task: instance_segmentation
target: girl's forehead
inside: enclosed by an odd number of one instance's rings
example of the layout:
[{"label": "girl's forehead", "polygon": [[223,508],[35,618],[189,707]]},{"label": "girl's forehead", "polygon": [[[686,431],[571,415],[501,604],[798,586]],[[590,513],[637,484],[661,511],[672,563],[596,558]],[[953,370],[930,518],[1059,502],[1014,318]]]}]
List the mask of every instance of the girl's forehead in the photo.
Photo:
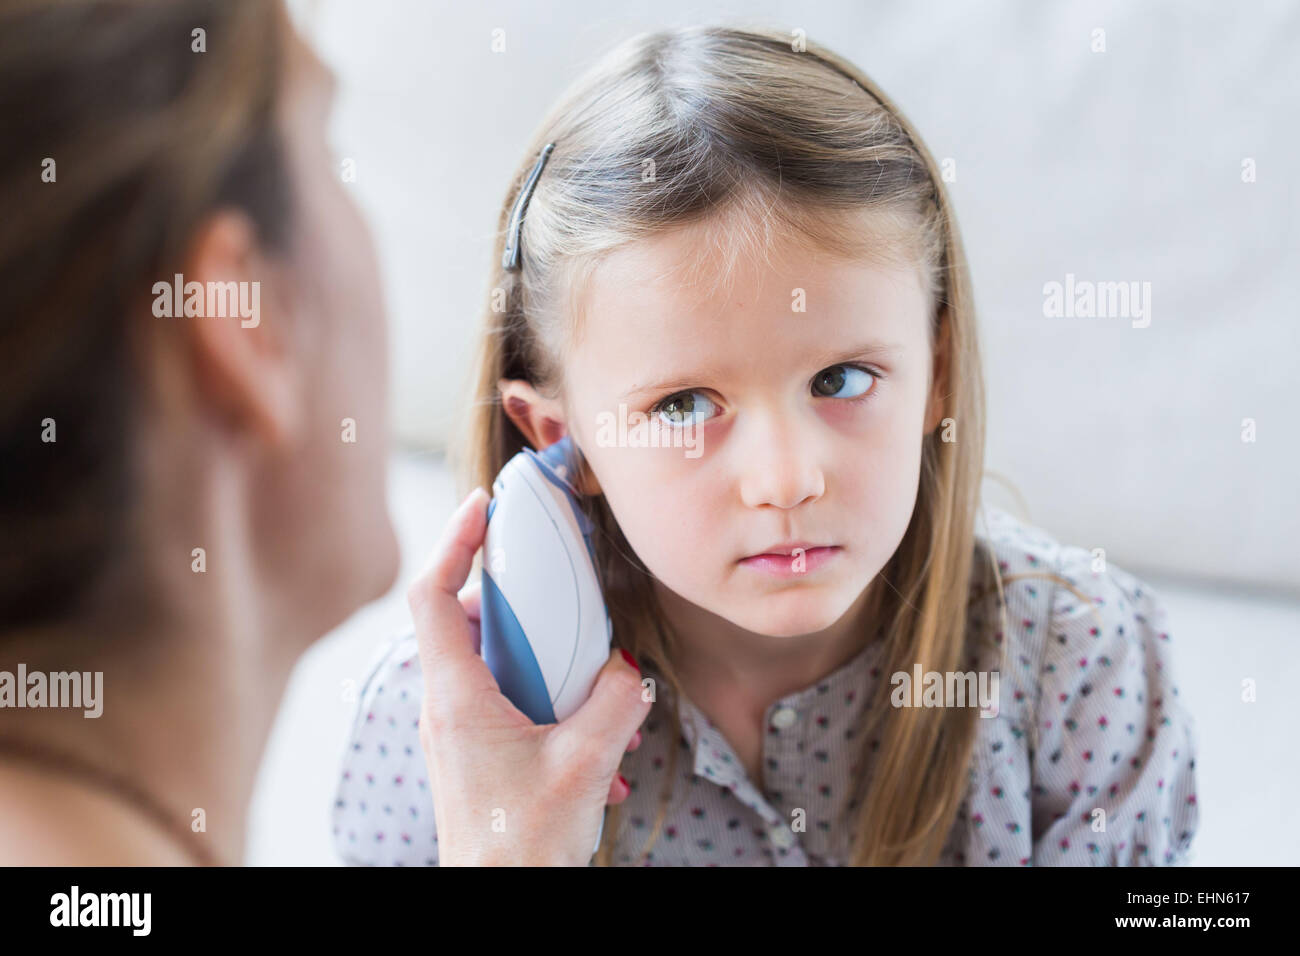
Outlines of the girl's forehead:
[{"label": "girl's forehead", "polygon": [[758,255],[717,246],[694,231],[678,230],[627,244],[606,255],[587,275],[582,294],[584,325],[623,335],[660,332],[666,327],[700,328],[701,324],[743,331],[755,315],[784,318],[804,329],[844,320],[877,323],[896,316],[904,302],[923,297],[922,268],[916,262],[845,258],[831,255],[807,240],[794,239],[770,244]]},{"label": "girl's forehead", "polygon": [[634,291],[639,295],[679,303],[709,305],[727,301],[738,293],[754,299],[771,283],[783,289],[803,288],[820,283],[830,286],[848,270],[867,270],[920,280],[922,271],[904,220],[870,208],[851,210],[801,210],[776,214],[771,207],[756,207],[754,202],[737,202],[726,210],[704,218],[668,228],[603,253],[584,275],[583,296],[616,301]]},{"label": "girl's forehead", "polygon": [[585,297],[582,337],[573,355],[574,371],[590,382],[632,390],[640,382],[704,387],[722,379],[734,380],[762,364],[765,373],[782,364],[799,369],[810,363],[834,364],[870,345],[886,346],[894,359],[927,346],[929,305],[918,265],[852,261],[828,256],[809,245],[774,246],[770,258],[735,260],[724,278],[709,276],[700,268],[690,271],[692,253],[704,256],[697,237],[674,235],[623,246],[591,274]]}]

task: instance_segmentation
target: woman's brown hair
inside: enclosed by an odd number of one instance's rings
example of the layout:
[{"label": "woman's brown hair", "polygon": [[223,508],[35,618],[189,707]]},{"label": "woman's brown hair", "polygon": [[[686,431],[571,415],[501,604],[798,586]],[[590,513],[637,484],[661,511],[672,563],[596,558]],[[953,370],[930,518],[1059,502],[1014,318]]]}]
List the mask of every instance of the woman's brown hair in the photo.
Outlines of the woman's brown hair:
[{"label": "woman's brown hair", "polygon": [[274,115],[281,88],[287,18],[281,4],[256,0],[6,0],[0,4],[0,288],[0,352],[5,366],[0,415],[0,620],[5,630],[37,626],[71,613],[89,598],[109,567],[131,560],[130,517],[133,506],[132,442],[137,400],[135,350],[153,318],[148,304],[152,284],[177,272],[189,239],[203,218],[219,207],[238,207],[250,216],[266,249],[283,249],[291,237],[292,192]]},{"label": "woman's brown hair", "polygon": [[[965,671],[977,649],[968,646],[967,618],[969,602],[996,591],[1005,622],[1004,582],[991,552],[977,548],[975,526],[984,458],[984,390],[968,269],[955,219],[935,161],[910,123],[860,69],[798,34],[709,26],[635,35],[600,60],[565,93],[529,142],[502,205],[467,424],[454,457],[464,485],[490,487],[497,472],[526,443],[499,401],[499,379],[525,379],[545,395],[562,396],[565,355],[579,326],[584,278],[617,246],[688,223],[727,216],[713,236],[733,250],[780,226],[839,254],[878,256],[920,264],[932,294],[931,347],[947,323],[949,355],[943,426],[924,437],[918,500],[902,543],[873,584],[873,620],[883,621],[884,671]],[[857,737],[862,747],[857,796],[850,802],[851,864],[933,864],[965,794],[977,715],[975,708],[893,708],[883,692],[874,700]],[[614,626],[614,643],[653,665],[677,692],[674,639],[662,620],[647,569],[630,547],[602,497],[586,502],[598,529],[597,565]],[[500,262],[510,208],[544,143],[556,144],[530,200],[522,229],[522,270],[506,271]],[[632,861],[644,862],[662,827],[677,769],[667,771],[657,821]],[[620,834],[618,806],[609,809],[597,863],[609,866]],[[680,713],[671,714],[679,743],[668,748],[674,764],[681,748]]]}]

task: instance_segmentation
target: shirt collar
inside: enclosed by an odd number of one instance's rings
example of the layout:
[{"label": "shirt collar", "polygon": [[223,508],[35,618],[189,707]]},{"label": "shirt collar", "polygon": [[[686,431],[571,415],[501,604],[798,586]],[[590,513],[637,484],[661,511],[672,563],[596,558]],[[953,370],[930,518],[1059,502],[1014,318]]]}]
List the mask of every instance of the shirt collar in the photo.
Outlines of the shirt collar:
[{"label": "shirt collar", "polygon": [[[680,694],[680,707],[682,733],[692,753],[694,773],[721,785],[736,787],[745,779],[745,771],[722,733],[685,694]],[[804,688],[786,695],[769,706],[768,716],[782,708],[792,708],[798,715],[798,720],[807,719],[816,699],[824,695],[842,695],[854,692],[865,693],[874,678],[870,673],[876,665],[884,643],[878,638],[868,644],[852,658],[832,672]],[[852,713],[858,713],[865,702],[860,698]],[[660,680],[666,694],[671,695],[671,690]]]}]

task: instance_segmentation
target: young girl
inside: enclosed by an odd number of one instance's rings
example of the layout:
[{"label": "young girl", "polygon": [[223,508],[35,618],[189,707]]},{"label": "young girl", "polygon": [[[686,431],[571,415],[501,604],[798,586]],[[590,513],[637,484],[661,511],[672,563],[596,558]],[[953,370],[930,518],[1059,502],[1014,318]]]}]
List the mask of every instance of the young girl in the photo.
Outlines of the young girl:
[{"label": "young girl", "polygon": [[[780,34],[708,27],[639,35],[616,49],[575,85],[537,131],[503,207],[475,395],[463,460],[468,483],[486,488],[514,453],[568,436],[578,448],[616,650],[586,706],[561,724],[534,727],[501,696],[475,649],[477,599],[465,585],[483,538],[485,493],[476,490],[453,517],[428,572],[409,592],[416,631],[383,649],[365,686],[336,801],[334,839],[346,862],[385,865],[479,862],[586,863],[604,811],[597,865],[1168,864],[1184,860],[1197,825],[1193,721],[1178,699],[1159,597],[1096,551],[1059,544],[1046,532],[978,502],[984,451],[983,384],[966,260],[935,162],[912,127],[861,71],[822,48]],[[611,441],[604,422],[639,412],[660,442]],[[663,438],[682,428],[696,437],[690,451]]]}]

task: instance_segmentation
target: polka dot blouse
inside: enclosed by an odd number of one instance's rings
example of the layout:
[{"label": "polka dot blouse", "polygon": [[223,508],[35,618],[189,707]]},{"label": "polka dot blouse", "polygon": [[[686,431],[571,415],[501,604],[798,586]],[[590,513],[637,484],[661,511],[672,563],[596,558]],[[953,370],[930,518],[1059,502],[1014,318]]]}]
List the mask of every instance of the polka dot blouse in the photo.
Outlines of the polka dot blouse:
[{"label": "polka dot blouse", "polygon": [[[972,639],[990,629],[1009,640],[994,716],[979,716],[966,793],[939,860],[942,865],[1167,865],[1185,862],[1198,822],[1194,722],[1180,699],[1171,666],[1171,643],[1159,598],[1146,584],[1109,562],[1098,572],[1089,550],[1064,545],[999,509],[987,508],[979,537],[995,554],[1004,577],[1033,570],[1056,573],[1088,596],[1097,616],[1071,591],[1047,578],[1029,578],[1006,583],[1007,636],[994,594],[970,604]],[[688,699],[680,699],[683,740],[673,735],[671,688],[656,679],[658,700],[643,725],[640,748],[623,756],[621,770],[632,790],[622,807],[614,862],[622,865],[821,866],[849,862],[848,827],[832,821],[855,819],[851,781],[861,749],[854,733],[875,695],[894,692],[876,642],[815,684],[777,700],[767,710],[760,780],[751,780],[724,735]],[[339,855],[352,865],[438,865],[438,845],[426,767],[417,736],[423,683],[414,635],[405,635],[379,649],[365,684],[345,756],[333,811],[333,838]],[[673,746],[679,747],[667,814],[648,853],[642,853],[657,818]],[[1000,649],[977,666],[996,671]]]}]

